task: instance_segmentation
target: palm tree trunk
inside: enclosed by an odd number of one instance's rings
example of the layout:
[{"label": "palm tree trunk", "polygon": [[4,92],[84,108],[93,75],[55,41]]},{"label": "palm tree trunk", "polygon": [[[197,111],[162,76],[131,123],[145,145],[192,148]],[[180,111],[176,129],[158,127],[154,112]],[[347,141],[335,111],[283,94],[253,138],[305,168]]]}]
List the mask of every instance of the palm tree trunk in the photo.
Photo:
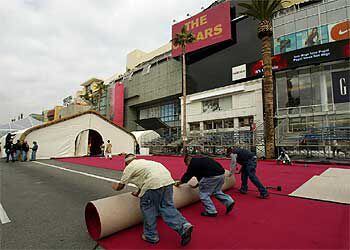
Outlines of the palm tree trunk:
[{"label": "palm tree trunk", "polygon": [[271,45],[271,39],[268,35],[262,38],[262,51],[264,74],[263,84],[264,102],[264,115],[265,139],[265,143],[266,159],[273,159],[275,156],[275,144],[274,121],[274,90],[272,70]]},{"label": "palm tree trunk", "polygon": [[186,102],[187,97],[186,92],[186,86],[187,88],[186,79],[186,67],[185,54],[185,50],[183,47],[182,58],[182,79],[183,87],[182,85],[183,93],[183,101],[182,127],[183,128],[182,131],[183,149],[183,154],[185,155],[187,152],[187,128],[186,123],[187,125],[186,115],[186,111],[187,107]]}]

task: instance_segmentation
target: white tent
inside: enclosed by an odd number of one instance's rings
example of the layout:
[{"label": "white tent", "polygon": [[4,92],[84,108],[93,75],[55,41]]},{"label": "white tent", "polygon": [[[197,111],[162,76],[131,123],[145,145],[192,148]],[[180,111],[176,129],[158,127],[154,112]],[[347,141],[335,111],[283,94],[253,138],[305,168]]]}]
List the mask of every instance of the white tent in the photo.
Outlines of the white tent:
[{"label": "white tent", "polygon": [[89,155],[88,154],[89,147],[92,155],[98,155],[100,152],[100,146],[103,140],[106,145],[108,139],[110,140],[112,145],[112,154],[118,154],[123,152],[130,153],[134,153],[136,140],[133,134],[118,126],[94,111],[89,111],[82,113],[27,129],[16,134],[13,140],[14,142],[18,140],[27,141],[30,146],[32,146],[34,140],[38,143],[39,147],[37,154],[37,159],[43,159],[69,157],[76,157]]},{"label": "white tent", "polygon": [[149,142],[157,138],[160,138],[160,135],[156,132],[152,130],[147,130],[143,131],[133,131],[132,133],[135,137],[137,141],[141,148],[142,146],[143,148],[143,144],[147,142]]}]

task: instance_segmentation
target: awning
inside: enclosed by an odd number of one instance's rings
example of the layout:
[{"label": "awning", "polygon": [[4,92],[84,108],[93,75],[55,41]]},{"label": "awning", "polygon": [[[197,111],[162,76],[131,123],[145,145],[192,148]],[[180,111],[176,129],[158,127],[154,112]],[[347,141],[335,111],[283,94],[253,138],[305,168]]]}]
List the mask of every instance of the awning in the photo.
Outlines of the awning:
[{"label": "awning", "polygon": [[169,126],[163,122],[158,118],[150,118],[146,119],[143,119],[135,121],[136,123],[142,127],[147,130],[156,130],[165,128],[169,128]]}]

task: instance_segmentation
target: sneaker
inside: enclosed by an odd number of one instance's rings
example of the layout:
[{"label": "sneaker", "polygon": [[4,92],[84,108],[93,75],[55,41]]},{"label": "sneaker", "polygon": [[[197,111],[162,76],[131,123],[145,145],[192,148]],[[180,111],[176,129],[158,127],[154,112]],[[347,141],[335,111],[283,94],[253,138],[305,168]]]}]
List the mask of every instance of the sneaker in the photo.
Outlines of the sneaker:
[{"label": "sneaker", "polygon": [[230,205],[226,207],[226,214],[229,214],[232,210],[235,204],[235,201],[233,201]]},{"label": "sneaker", "polygon": [[247,194],[247,191],[242,189],[239,189],[239,192],[242,194]]},{"label": "sneaker", "polygon": [[189,225],[185,230],[185,231],[181,237],[181,245],[184,246],[188,244],[191,240],[191,236],[193,229],[193,225]]},{"label": "sneaker", "polygon": [[269,193],[265,193],[267,194],[260,194],[259,198],[262,199],[267,199],[269,197]]},{"label": "sneaker", "polygon": [[141,237],[142,239],[143,240],[149,243],[153,244],[157,244],[159,241],[159,239],[155,241],[152,241],[146,238],[146,237],[143,233]]},{"label": "sneaker", "polygon": [[217,215],[217,213],[211,213],[205,212],[201,212],[201,216],[212,217],[216,217]]}]

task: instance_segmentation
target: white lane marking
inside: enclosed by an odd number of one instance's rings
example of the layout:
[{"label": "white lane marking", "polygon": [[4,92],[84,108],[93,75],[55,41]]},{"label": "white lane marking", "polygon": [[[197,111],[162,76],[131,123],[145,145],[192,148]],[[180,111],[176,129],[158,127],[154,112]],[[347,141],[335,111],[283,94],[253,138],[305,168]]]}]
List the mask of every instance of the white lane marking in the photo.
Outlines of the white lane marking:
[{"label": "white lane marking", "polygon": [[9,218],[6,213],[6,212],[3,207],[1,203],[0,204],[0,220],[2,224],[10,223],[11,222]]},{"label": "white lane marking", "polygon": [[[32,161],[35,163],[46,166],[61,170],[70,172],[86,176],[98,179],[104,180],[110,182],[116,183],[120,183],[120,181],[115,179],[108,178],[96,175],[87,173],[74,170],[62,167],[60,167],[55,165],[44,163],[36,161]],[[137,186],[133,184],[126,184],[129,186],[137,188]]]}]

